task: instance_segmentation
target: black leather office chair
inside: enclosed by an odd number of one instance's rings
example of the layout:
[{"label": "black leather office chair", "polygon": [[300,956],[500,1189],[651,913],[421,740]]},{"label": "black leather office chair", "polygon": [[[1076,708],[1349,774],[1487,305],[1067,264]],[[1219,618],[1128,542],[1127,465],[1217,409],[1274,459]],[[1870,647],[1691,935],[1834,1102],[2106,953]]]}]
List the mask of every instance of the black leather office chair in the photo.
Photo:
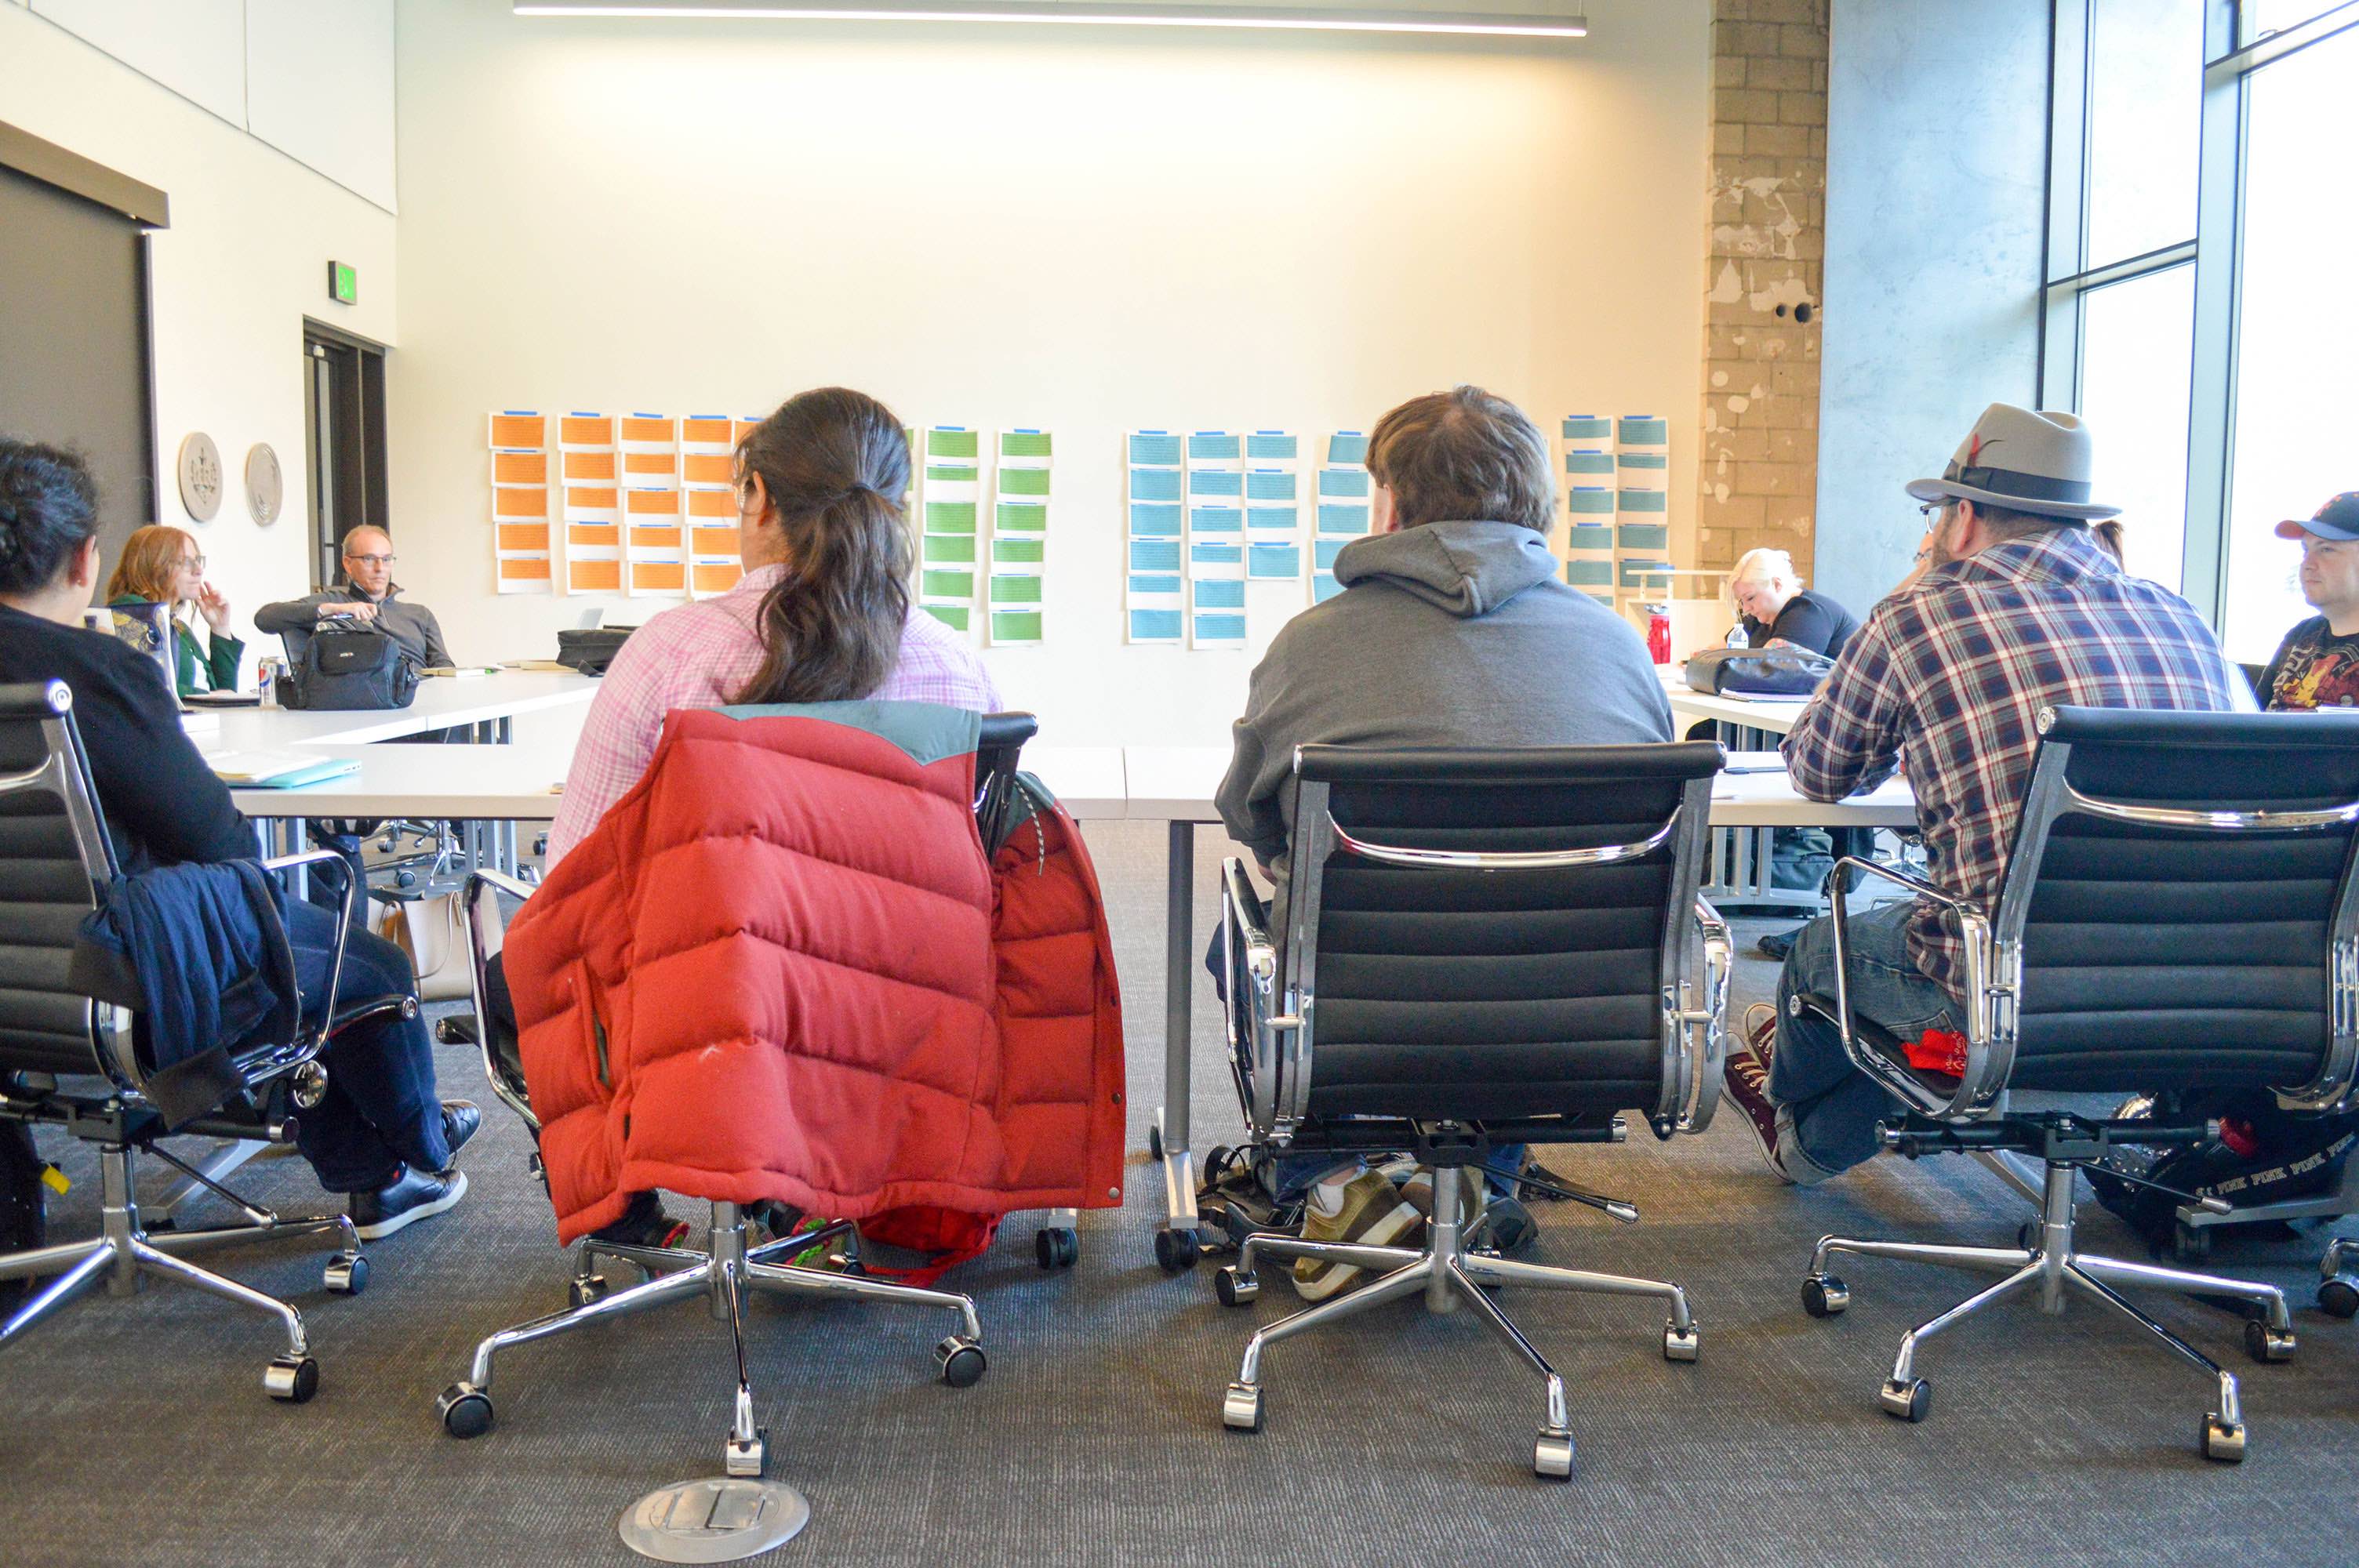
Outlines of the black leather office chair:
[{"label": "black leather office chair", "polygon": [[[1673,1362],[1697,1358],[1699,1332],[1680,1285],[1510,1260],[1478,1244],[1486,1221],[1468,1213],[1492,1148],[1513,1143],[1621,1141],[1624,1108],[1640,1107],[1658,1137],[1702,1130],[1718,1102],[1730,950],[1726,928],[1698,894],[1712,781],[1723,756],[1716,742],[1453,751],[1382,751],[1306,745],[1295,754],[1292,849],[1284,930],[1273,940],[1240,860],[1223,869],[1233,1065],[1253,1138],[1270,1154],[1411,1150],[1434,1173],[1431,1227],[1422,1247],[1367,1247],[1255,1232],[1214,1282],[1224,1304],[1253,1301],[1263,1258],[1314,1259],[1388,1272],[1256,1332],[1222,1405],[1225,1426],[1258,1433],[1266,1418],[1259,1364],[1267,1346],[1416,1292],[1435,1314],[1465,1304],[1542,1375],[1546,1411],[1531,1463],[1541,1477],[1569,1477],[1574,1451],[1563,1381],[1481,1287],[1515,1285],[1660,1298],[1669,1308],[1661,1347]],[[1628,1223],[1638,1217],[1628,1204],[1566,1191]]]},{"label": "black leather office chair", "polygon": [[[265,1371],[270,1395],[298,1403],[310,1398],[319,1379],[300,1315],[293,1306],[187,1261],[184,1255],[266,1237],[332,1233],[340,1249],[324,1271],[328,1290],[355,1294],[366,1284],[367,1264],[348,1216],[281,1217],[245,1200],[158,1143],[168,1132],[249,1141],[292,1141],[292,1117],[325,1090],[325,1070],[315,1059],[327,1037],[361,1018],[416,1009],[411,998],[339,999],[340,946],[321,1008],[298,1011],[333,1025],[299,1024],[294,1036],[157,1071],[135,1036],[136,988],[75,935],[118,869],[77,735],[64,682],[0,687],[0,1119],[56,1126],[99,1146],[103,1217],[96,1238],[0,1255],[0,1282],[52,1278],[0,1325],[2,1346],[103,1280],[113,1295],[131,1295],[147,1275],[202,1290],[278,1318],[288,1346]],[[210,1228],[148,1231],[134,1191],[134,1156],[147,1152],[240,1209],[244,1222]],[[310,864],[346,872],[333,852],[319,851],[263,862],[273,870]]]},{"label": "black leather office chair", "polygon": [[[2169,1095],[2196,1090],[2273,1088],[2288,1109],[2326,1111],[2347,1098],[2359,1053],[2359,886],[2352,873],[2359,811],[2359,720],[2346,716],[2160,712],[2060,708],[2039,714],[2041,741],[1997,909],[1984,911],[1873,863],[1846,859],[1846,871],[1886,878],[1954,911],[1965,945],[1968,1054],[1960,1078],[1912,1069],[1898,1039],[1849,1010],[1846,995],[1794,999],[1841,1027],[1850,1057],[1907,1106],[1886,1128],[1886,1141],[1909,1156],[1949,1150],[2014,1151],[2043,1163],[2042,1216],[2011,1248],[1822,1238],[1801,1292],[1813,1317],[1843,1312],[1850,1293],[1828,1265],[1841,1252],[2002,1272],[2006,1278],[1907,1334],[1879,1399],[1887,1412],[1914,1422],[1929,1413],[1931,1387],[1913,1368],[1922,1341],[2016,1292],[2037,1286],[2044,1311],[2060,1312],[2068,1286],[2121,1312],[2217,1381],[2218,1403],[2202,1424],[2201,1451],[2215,1461],[2241,1461],[2246,1442],[2234,1377],[2121,1296],[2114,1287],[2137,1284],[2245,1300],[2264,1314],[2246,1323],[2246,1351],[2263,1363],[2288,1358],[2296,1346],[2283,1294],[2274,1286],[2083,1253],[2074,1238],[2075,1173],[2124,1144],[2153,1149],[2197,1142],[2217,1132],[2187,1118],[2110,1119],[2010,1109],[2013,1090]],[[1846,905],[1833,901],[1840,957]]]},{"label": "black leather office chair", "polygon": [[[701,1248],[644,1247],[586,1238],[576,1245],[568,1309],[496,1332],[479,1342],[466,1379],[445,1389],[437,1404],[446,1432],[458,1438],[476,1438],[492,1429],[493,1358],[505,1348],[694,1298],[705,1299],[714,1318],[731,1325],[737,1378],[734,1421],[724,1445],[724,1468],[733,1476],[759,1476],[766,1470],[766,1429],[756,1426],[744,1346],[743,1300],[746,1292],[837,1297],[948,1310],[958,1314],[960,1327],[935,1347],[939,1376],[954,1389],[973,1386],[986,1371],[980,1321],[970,1296],[866,1278],[858,1271],[856,1226],[850,1220],[763,1242],[750,1239],[745,1217],[736,1203],[712,1201]],[[463,892],[476,1030],[492,1090],[538,1137],[540,1123],[530,1104],[511,1009],[494,996],[492,963],[505,938],[500,897],[523,902],[532,889],[498,872],[477,871]],[[1013,713],[984,716],[977,752],[978,812],[985,820],[1023,808],[1012,799],[1020,749],[1038,730],[1034,715]],[[842,1249],[842,1271],[793,1266],[780,1260],[831,1247]],[[642,1271],[643,1282],[610,1294],[601,1261],[623,1262]],[[543,1174],[538,1152],[531,1160],[535,1174]]]}]

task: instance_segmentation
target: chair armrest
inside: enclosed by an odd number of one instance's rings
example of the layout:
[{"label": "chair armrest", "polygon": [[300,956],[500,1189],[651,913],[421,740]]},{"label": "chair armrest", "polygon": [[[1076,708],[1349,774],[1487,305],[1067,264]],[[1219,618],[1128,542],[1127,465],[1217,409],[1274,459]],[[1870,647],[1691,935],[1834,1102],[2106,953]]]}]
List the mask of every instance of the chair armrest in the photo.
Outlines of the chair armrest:
[{"label": "chair armrest", "polygon": [[[1836,1022],[1846,1054],[1854,1064],[1918,1112],[1944,1121],[1984,1115],[2006,1087],[2015,1049],[2016,979],[2014,957],[1995,950],[1990,922],[1978,904],[1945,892],[1920,879],[1860,858],[1846,856],[1837,860],[1831,907],[1836,976]],[[1857,1027],[1848,991],[1847,869],[1881,877],[1955,913],[1964,950],[1968,1058],[1956,1087],[1945,1094],[1926,1085],[1904,1058],[1895,1060]]]},{"label": "chair armrest", "polygon": [[499,907],[500,893],[525,901],[533,890],[517,879],[494,871],[480,869],[471,873],[461,893],[462,917],[468,945],[470,995],[477,1023],[476,1033],[487,1082],[493,1093],[537,1133],[541,1125],[530,1104],[519,1061],[512,1065],[500,1057],[490,997],[488,966],[504,941],[504,923]]},{"label": "chair armrest", "polygon": [[[337,1017],[337,999],[348,939],[359,890],[350,863],[338,850],[313,849],[265,860],[260,863],[266,871],[275,872],[299,867],[332,866],[342,880],[342,901],[329,970],[327,993],[321,1012],[321,1026],[299,1060],[314,1055],[328,1036],[330,1023]],[[294,969],[291,936],[282,926],[280,938],[287,945],[289,973]],[[299,995],[298,1041],[308,1035],[300,1022],[300,1000]]]},{"label": "chair armrest", "polygon": [[1241,859],[1233,856],[1223,862],[1223,916],[1231,925],[1245,948],[1249,975],[1266,988],[1276,973],[1275,952],[1266,927],[1266,914]]},{"label": "chair armrest", "polygon": [[1710,903],[1700,896],[1695,902],[1693,920],[1704,949],[1701,1008],[1681,1010],[1683,1071],[1688,1085],[1675,1121],[1676,1131],[1698,1134],[1707,1129],[1715,1113],[1722,1090],[1725,1052],[1725,1011],[1734,965],[1734,944],[1728,925]]}]

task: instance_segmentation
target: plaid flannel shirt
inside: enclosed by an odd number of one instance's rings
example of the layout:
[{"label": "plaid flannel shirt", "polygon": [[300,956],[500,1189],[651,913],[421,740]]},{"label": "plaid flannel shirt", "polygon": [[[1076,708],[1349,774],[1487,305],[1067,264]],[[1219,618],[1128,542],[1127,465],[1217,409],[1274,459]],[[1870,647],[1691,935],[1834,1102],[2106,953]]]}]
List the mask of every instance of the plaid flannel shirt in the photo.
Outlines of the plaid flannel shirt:
[{"label": "plaid flannel shirt", "polygon": [[[644,774],[654,754],[666,714],[675,708],[727,707],[760,666],[765,653],[756,623],[761,598],[787,569],[774,565],[747,572],[732,590],[712,599],[665,611],[651,619],[624,643],[603,679],[580,736],[548,842],[547,865],[552,868]],[[999,694],[976,651],[931,615],[912,604],[893,672],[870,697],[875,700],[915,700],[991,712],[1003,707]]]},{"label": "plaid flannel shirt", "polygon": [[[1932,884],[1994,914],[2038,741],[2037,713],[2049,706],[2222,710],[2253,708],[2249,687],[2190,605],[2156,583],[2124,574],[2084,528],[2060,528],[2006,541],[1940,568],[1877,605],[1782,746],[1795,788],[1807,798],[1831,802],[1878,785],[1902,762],[1913,791]],[[1940,907],[1922,899],[1910,923],[1910,951],[1919,969],[1956,995],[1962,989],[1962,941]]]}]

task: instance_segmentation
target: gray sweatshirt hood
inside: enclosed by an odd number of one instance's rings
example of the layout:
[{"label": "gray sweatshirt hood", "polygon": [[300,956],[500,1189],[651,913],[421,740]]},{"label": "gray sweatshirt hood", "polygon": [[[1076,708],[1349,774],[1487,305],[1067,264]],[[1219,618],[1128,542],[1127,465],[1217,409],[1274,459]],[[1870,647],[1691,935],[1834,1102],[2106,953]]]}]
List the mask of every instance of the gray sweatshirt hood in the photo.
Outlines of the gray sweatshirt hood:
[{"label": "gray sweatshirt hood", "polygon": [[1541,535],[1518,524],[1486,521],[1442,521],[1354,541],[1337,554],[1333,571],[1339,583],[1347,588],[1363,581],[1386,582],[1463,619],[1494,611],[1521,591],[1556,576],[1557,564]]}]

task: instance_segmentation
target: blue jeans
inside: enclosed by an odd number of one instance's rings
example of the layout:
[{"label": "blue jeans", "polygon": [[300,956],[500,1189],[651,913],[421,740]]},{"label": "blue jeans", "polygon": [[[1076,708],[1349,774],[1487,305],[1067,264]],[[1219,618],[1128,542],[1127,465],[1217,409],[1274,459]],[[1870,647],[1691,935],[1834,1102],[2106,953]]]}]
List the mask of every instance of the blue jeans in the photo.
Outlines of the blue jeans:
[{"label": "blue jeans", "polygon": [[[1282,1155],[1275,1163],[1273,1199],[1282,1203],[1301,1195],[1319,1177],[1346,1162],[1356,1160],[1364,1169],[1365,1162],[1355,1157],[1327,1152]],[[1525,1144],[1501,1145],[1490,1151],[1485,1181],[1494,1196],[1514,1197],[1518,1183],[1511,1177],[1503,1177],[1499,1172],[1521,1172],[1528,1152]],[[1216,994],[1225,1007],[1228,1002],[1222,950],[1222,927],[1214,926],[1203,960]]]},{"label": "blue jeans", "polygon": [[[1777,1032],[1767,1091],[1777,1113],[1779,1162],[1799,1184],[1815,1184],[1866,1160],[1878,1151],[1875,1124],[1901,1114],[1902,1103],[1850,1062],[1836,1026],[1813,1015],[1796,1018],[1788,1000],[1799,992],[1835,996],[1835,968],[1832,917],[1821,916],[1801,929],[1785,963],[1777,989]],[[1947,990],[1922,974],[1909,957],[1906,930],[1915,902],[1904,899],[1851,917],[1846,925],[1852,1010],[1904,1038],[1915,1038],[1930,1028],[1958,1029],[1962,1013]]]},{"label": "blue jeans", "polygon": [[[444,1140],[429,1036],[423,1017],[373,1019],[348,1028],[327,1045],[319,1057],[328,1075],[328,1088],[319,1106],[297,1112],[297,1144],[326,1190],[349,1194],[375,1191],[398,1179],[404,1163],[439,1172],[451,1162]],[[338,994],[340,1007],[373,996],[411,993],[415,984],[408,959],[399,947],[364,929],[350,933]],[[314,1005],[323,1005],[337,924],[336,915],[303,901],[288,901],[286,915],[301,990]]]}]

